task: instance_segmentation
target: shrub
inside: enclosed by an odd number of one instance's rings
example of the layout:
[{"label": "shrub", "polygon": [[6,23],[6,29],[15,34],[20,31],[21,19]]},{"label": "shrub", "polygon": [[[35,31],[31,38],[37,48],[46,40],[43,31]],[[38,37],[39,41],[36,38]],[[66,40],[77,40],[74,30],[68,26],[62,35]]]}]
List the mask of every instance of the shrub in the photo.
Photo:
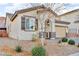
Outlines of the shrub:
[{"label": "shrub", "polygon": [[36,41],[36,38],[32,38],[32,41]]},{"label": "shrub", "polygon": [[15,50],[17,52],[22,52],[21,46],[17,46]]},{"label": "shrub", "polygon": [[75,41],[73,40],[69,40],[68,44],[73,45],[75,45]]},{"label": "shrub", "polygon": [[61,40],[59,40],[58,43],[61,43]]},{"label": "shrub", "polygon": [[32,50],[32,55],[35,56],[45,56],[46,52],[44,48],[42,47],[34,47]]},{"label": "shrub", "polygon": [[77,46],[78,48],[79,46],[79,42]]},{"label": "shrub", "polygon": [[33,34],[32,37],[32,41],[36,41],[38,38],[36,34]]},{"label": "shrub", "polygon": [[66,38],[62,38],[62,42],[67,42],[69,40]]}]

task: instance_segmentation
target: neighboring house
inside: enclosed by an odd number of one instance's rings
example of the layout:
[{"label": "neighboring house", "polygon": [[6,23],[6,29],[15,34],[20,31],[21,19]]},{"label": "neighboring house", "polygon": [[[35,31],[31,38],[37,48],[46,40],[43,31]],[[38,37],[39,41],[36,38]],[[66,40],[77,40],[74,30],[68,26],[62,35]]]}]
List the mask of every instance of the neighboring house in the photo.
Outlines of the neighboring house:
[{"label": "neighboring house", "polygon": [[79,38],[79,20],[75,21],[69,25],[69,31],[67,36],[70,38]]},{"label": "neighboring house", "polygon": [[68,32],[68,26],[70,23],[65,21],[61,21],[60,17],[53,11],[51,9],[47,8],[42,5],[43,6],[38,6],[29,8],[16,11],[13,15],[8,13],[7,15],[6,13],[6,25],[8,36],[15,39],[24,40],[32,40],[34,34],[38,36],[40,37],[38,38],[52,39],[66,37],[66,33]]},{"label": "neighboring house", "polygon": [[64,21],[73,22],[77,20],[79,20],[79,9],[75,9],[77,10],[73,10],[65,13],[61,15],[60,16],[61,20]]},{"label": "neighboring house", "polygon": [[5,17],[0,17],[0,37],[6,37],[7,36],[5,24],[6,22],[5,21]]},{"label": "neighboring house", "polygon": [[67,36],[70,38],[79,38],[79,9],[75,9],[77,10],[73,10],[69,12],[65,13],[61,15],[60,16],[62,21],[67,21],[71,23],[68,27],[68,32]]}]

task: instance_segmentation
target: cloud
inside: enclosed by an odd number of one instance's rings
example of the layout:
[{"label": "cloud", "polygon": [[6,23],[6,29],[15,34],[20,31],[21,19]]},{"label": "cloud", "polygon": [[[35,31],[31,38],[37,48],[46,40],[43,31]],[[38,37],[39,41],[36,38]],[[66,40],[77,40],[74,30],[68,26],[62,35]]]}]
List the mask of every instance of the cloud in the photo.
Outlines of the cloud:
[{"label": "cloud", "polygon": [[64,9],[62,10],[59,11],[61,12],[58,12],[59,15],[70,11],[77,9],[79,9],[79,3],[75,4],[77,3],[73,3],[69,4],[71,3],[67,3],[65,4],[64,5]]},{"label": "cloud", "polygon": [[32,6],[28,3],[8,3],[6,4],[0,4],[0,14],[1,16],[5,16],[6,14],[6,12],[13,13],[17,10],[27,8]]},{"label": "cloud", "polygon": [[27,8],[32,6],[29,4],[13,4],[13,6],[7,6],[6,8],[6,12],[14,13],[16,10]]},{"label": "cloud", "polygon": [[[2,3],[4,4],[0,4],[0,16],[5,16],[6,14],[6,12],[13,13],[17,10],[22,9],[28,8],[33,6],[31,5],[36,6],[41,4],[28,3]],[[59,14],[64,13],[74,9],[78,9],[79,8],[79,4],[77,3],[78,4],[73,4],[65,3],[64,6],[64,10],[62,9],[57,13]]]}]

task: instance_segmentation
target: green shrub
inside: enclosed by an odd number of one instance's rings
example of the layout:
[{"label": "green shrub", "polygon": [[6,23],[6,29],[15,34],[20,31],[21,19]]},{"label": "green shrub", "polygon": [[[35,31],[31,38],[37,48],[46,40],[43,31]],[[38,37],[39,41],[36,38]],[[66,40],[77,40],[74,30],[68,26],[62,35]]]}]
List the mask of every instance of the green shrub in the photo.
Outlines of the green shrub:
[{"label": "green shrub", "polygon": [[15,50],[17,52],[22,52],[21,46],[17,46]]},{"label": "green shrub", "polygon": [[75,41],[73,40],[69,40],[68,44],[73,45],[75,45]]},{"label": "green shrub", "polygon": [[69,40],[66,38],[62,38],[62,42],[67,42]]},{"label": "green shrub", "polygon": [[46,52],[44,48],[42,47],[34,47],[32,50],[32,55],[35,56],[45,56]]}]

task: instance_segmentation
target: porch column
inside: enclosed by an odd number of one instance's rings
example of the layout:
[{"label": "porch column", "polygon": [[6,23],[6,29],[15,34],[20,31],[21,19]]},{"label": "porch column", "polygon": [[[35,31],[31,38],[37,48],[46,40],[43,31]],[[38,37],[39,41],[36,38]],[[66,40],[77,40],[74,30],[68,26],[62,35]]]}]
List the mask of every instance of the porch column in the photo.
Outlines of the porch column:
[{"label": "porch column", "polygon": [[44,31],[45,25],[43,21],[41,21],[40,26],[40,33],[39,34],[42,45],[43,46],[44,46],[44,42],[45,38],[44,35]]},{"label": "porch column", "polygon": [[55,19],[53,18],[51,18],[51,23],[52,21],[51,26],[51,39],[55,39],[56,35],[55,28]]}]

